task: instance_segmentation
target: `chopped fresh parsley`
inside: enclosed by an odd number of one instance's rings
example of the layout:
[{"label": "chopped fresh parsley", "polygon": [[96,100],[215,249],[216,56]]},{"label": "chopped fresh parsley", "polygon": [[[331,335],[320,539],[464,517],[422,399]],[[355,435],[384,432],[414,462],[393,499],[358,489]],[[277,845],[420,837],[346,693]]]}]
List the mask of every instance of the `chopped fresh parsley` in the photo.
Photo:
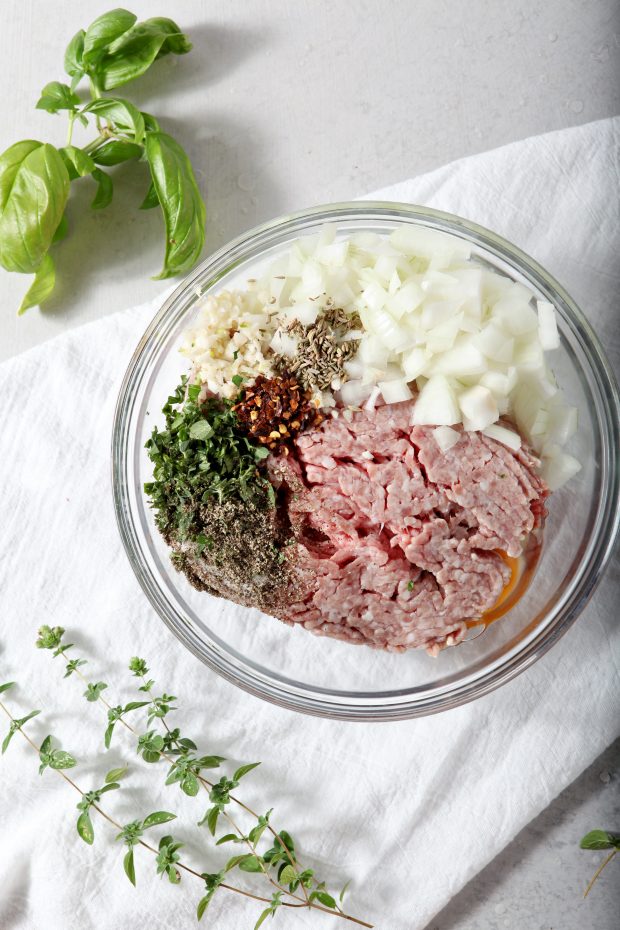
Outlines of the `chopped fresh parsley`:
[{"label": "chopped fresh parsley", "polygon": [[407,589],[408,591],[412,591],[414,588],[414,582],[413,580],[409,580],[407,584]]},{"label": "chopped fresh parsley", "polygon": [[157,524],[164,534],[174,534],[178,539],[195,539],[201,551],[209,547],[210,540],[200,535],[201,528],[197,522],[197,514],[201,505],[213,499],[221,503],[231,497],[262,506],[273,505],[274,492],[269,480],[259,471],[259,463],[267,456],[264,448],[256,446],[239,430],[231,401],[211,398],[199,403],[200,385],[188,385],[186,376],[162,408],[165,419],[165,429],[154,428],[145,448],[153,464],[153,480],[145,484],[145,490],[156,513]]}]

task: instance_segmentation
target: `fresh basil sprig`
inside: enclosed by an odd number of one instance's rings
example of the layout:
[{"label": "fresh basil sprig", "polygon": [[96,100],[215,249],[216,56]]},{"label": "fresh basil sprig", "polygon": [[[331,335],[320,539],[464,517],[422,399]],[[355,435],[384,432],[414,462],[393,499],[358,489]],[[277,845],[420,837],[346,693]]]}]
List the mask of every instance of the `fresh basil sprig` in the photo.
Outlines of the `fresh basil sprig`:
[{"label": "fresh basil sprig", "polygon": [[[113,181],[106,169],[134,159],[144,162],[150,173],[150,185],[140,209],[161,207],[166,231],[166,250],[160,279],[187,272],[197,262],[204,245],[206,212],[190,160],[180,144],[160,128],[158,121],[125,98],[105,94],[144,74],[156,60],[168,54],[186,54],[192,45],[173,20],[159,16],[138,23],[136,15],[124,9],[114,9],[97,18],[87,29],[78,31],[65,50],[64,65],[70,84],[52,80],[42,90],[36,107],[53,114],[66,113],[69,123],[66,144],[60,147],[30,139],[13,144],[0,157],[0,265],[9,271],[36,275],[20,306],[19,313],[46,300],[55,288],[55,266],[49,250],[69,233],[65,212],[72,182],[90,176],[97,186],[91,209],[104,209],[113,198]],[[74,122],[96,126],[97,137],[80,149],[72,143]],[[88,82],[89,99],[85,101],[76,93],[81,81]]]}]

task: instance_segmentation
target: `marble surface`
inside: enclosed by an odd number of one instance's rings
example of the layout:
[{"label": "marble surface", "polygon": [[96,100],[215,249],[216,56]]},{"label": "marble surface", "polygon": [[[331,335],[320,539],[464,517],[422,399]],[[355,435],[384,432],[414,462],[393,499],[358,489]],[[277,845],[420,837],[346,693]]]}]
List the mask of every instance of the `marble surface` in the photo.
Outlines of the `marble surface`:
[{"label": "marble surface", "polygon": [[[142,17],[172,12],[194,41],[194,51],[180,60],[166,59],[127,92],[143,108],[155,113],[188,149],[209,204],[208,251],[245,229],[282,212],[321,202],[346,199],[429,170],[451,160],[531,135],[620,113],[620,8],[615,0],[568,0],[450,3],[443,0],[361,0],[349,5],[335,0],[183,0],[174,4],[135,0],[129,6]],[[614,862],[585,902],[580,896],[601,855],[578,850],[578,838],[594,826],[620,829],[620,743],[598,760],[435,918],[428,930],[616,930],[620,863]],[[116,201],[105,213],[88,213],[89,182],[83,182],[69,209],[71,236],[57,251],[59,284],[45,311],[34,310],[18,320],[13,314],[26,287],[22,276],[1,274],[0,359],[10,357],[68,328],[153,297],[167,285],[149,278],[158,272],[162,251],[162,228],[156,212],[137,213],[145,182],[137,165],[115,170]],[[71,35],[111,5],[97,0],[54,0],[52,22],[48,0],[3,0],[0,39],[0,83],[5,90],[1,107],[0,150],[24,136],[64,142],[65,119],[32,109],[44,82],[62,78],[62,52]]]}]

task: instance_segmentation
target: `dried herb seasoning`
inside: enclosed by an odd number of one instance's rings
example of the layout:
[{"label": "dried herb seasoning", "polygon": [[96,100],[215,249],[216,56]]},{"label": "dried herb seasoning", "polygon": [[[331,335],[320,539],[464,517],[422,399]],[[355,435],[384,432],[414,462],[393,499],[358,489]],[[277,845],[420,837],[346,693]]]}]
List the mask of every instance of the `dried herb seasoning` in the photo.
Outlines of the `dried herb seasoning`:
[{"label": "dried herb seasoning", "polygon": [[335,380],[346,381],[347,377],[344,368],[344,362],[352,358],[357,352],[359,345],[359,339],[346,339],[347,334],[361,327],[361,322],[357,313],[350,315],[340,308],[330,307],[312,324],[306,327],[295,319],[287,328],[287,333],[298,338],[298,345],[294,356],[290,358],[278,355],[275,361],[275,366],[278,371],[287,371],[294,374],[304,389],[314,391],[328,389]]}]

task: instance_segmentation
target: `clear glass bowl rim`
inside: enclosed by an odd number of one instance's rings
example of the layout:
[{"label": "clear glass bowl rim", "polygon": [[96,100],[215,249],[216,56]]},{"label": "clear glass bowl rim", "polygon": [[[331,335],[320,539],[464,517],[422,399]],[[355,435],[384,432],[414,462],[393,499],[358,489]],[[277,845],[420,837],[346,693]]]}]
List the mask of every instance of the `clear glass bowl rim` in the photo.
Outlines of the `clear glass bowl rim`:
[{"label": "clear glass bowl rim", "polygon": [[[171,293],[149,325],[132,356],[119,391],[112,429],[112,484],[115,512],[121,539],[136,577],[156,613],[193,654],[221,676],[252,694],[283,707],[327,718],[380,721],[423,716],[456,707],[489,693],[514,678],[545,654],[571,626],[590,599],[611,555],[620,525],[620,396],[612,368],[590,323],[563,287],[538,262],[497,233],[454,214],[419,205],[382,201],[356,201],[327,204],[286,215],[247,231],[209,256]],[[247,257],[257,257],[282,234],[302,234],[315,224],[361,219],[410,222],[457,234],[484,248],[525,275],[554,302],[589,363],[590,387],[594,389],[596,411],[601,427],[601,498],[597,523],[588,544],[588,560],[582,559],[583,571],[571,580],[568,592],[536,636],[500,666],[459,685],[417,695],[414,689],[373,693],[338,691],[286,683],[257,671],[252,665],[240,666],[212,645],[207,645],[170,604],[150,571],[139,544],[129,498],[128,478],[133,472],[130,432],[137,390],[162,339],[185,310],[184,297],[196,294],[196,288],[210,287]]]}]

